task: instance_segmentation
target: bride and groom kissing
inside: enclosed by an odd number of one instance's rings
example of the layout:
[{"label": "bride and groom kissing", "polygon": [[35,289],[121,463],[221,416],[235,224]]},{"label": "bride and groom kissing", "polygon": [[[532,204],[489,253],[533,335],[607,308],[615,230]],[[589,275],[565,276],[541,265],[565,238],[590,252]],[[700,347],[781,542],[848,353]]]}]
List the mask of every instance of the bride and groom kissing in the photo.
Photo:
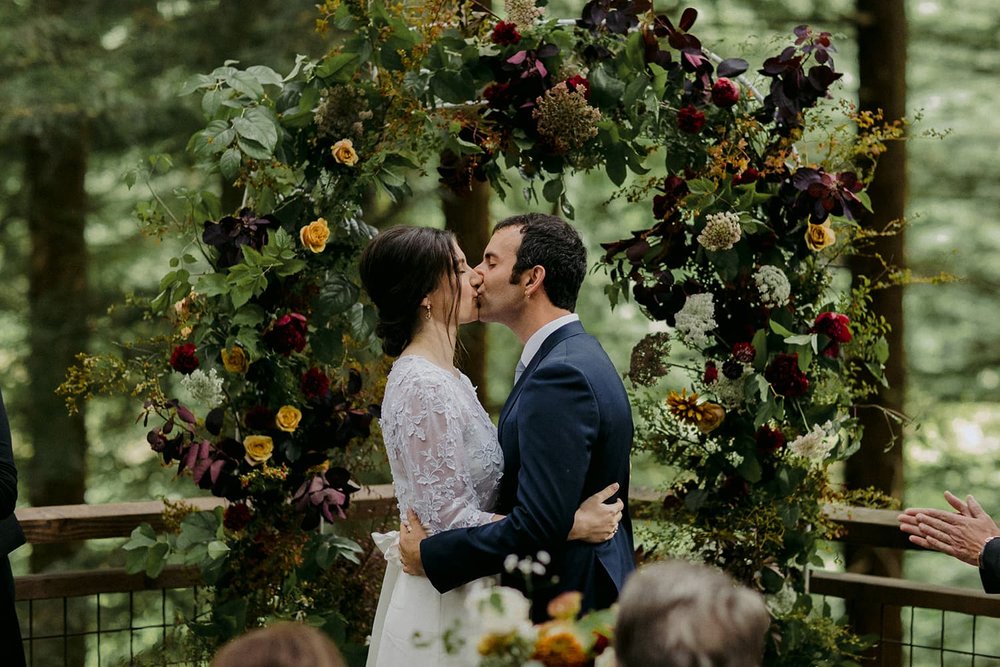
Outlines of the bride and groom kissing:
[{"label": "bride and groom kissing", "polygon": [[[633,432],[631,413],[622,380],[598,341],[586,333],[573,310],[586,272],[586,252],[577,231],[559,217],[531,213],[498,222],[480,264],[472,269],[450,232],[422,227],[395,227],[378,234],[363,251],[360,267],[362,283],[380,315],[376,331],[388,356],[397,357],[387,378],[380,421],[402,520],[399,534],[374,535],[386,556],[387,567],[371,637],[368,666],[474,665],[475,641],[466,640],[457,653],[446,651],[444,637],[461,636],[468,594],[484,579],[528,591],[535,621],[544,620],[547,603],[565,590],[582,592],[583,610],[607,607],[616,600],[628,574],[634,569],[632,531],[628,511],[629,457]],[[468,378],[453,367],[458,325],[478,320],[508,326],[524,343],[513,386],[495,428]],[[507,558],[540,558],[546,574],[526,582],[518,570],[504,571]]]}]

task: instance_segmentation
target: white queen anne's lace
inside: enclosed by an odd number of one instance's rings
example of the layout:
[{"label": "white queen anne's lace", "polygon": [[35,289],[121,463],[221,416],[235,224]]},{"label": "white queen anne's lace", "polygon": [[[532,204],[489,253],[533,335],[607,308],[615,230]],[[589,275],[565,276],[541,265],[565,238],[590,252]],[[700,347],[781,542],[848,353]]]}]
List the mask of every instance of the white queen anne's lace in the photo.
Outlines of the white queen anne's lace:
[{"label": "white queen anne's lace", "polygon": [[788,444],[788,449],[795,454],[816,461],[824,459],[836,444],[837,440],[830,432],[833,428],[832,423],[828,421],[822,425],[814,425],[811,430],[797,438]]},{"label": "white queen anne's lace", "polygon": [[723,212],[706,216],[706,225],[697,238],[698,242],[708,251],[719,251],[731,249],[741,238],[742,230],[738,215],[732,212]]},{"label": "white queen anne's lace", "polygon": [[715,311],[713,294],[709,293],[689,295],[684,305],[675,317],[676,329],[682,340],[697,347],[702,347],[710,343],[709,333],[718,326],[714,318]]},{"label": "white queen anne's lace", "polygon": [[780,268],[768,264],[760,267],[754,276],[754,281],[763,304],[768,307],[775,308],[785,305],[789,300],[791,289],[788,279]]},{"label": "white queen anne's lace", "polygon": [[224,398],[224,394],[222,389],[223,379],[217,375],[217,371],[213,368],[206,374],[202,369],[197,369],[182,378],[180,382],[190,395],[194,402],[209,406],[213,408],[221,404]]},{"label": "white queen anne's lace", "polygon": [[402,356],[394,364],[388,377],[380,421],[393,479],[394,490],[403,519],[407,508],[413,508],[432,534],[447,529],[481,525],[493,520],[491,510],[496,502],[503,465],[503,455],[497,440],[496,430],[476,396],[475,389],[466,376],[456,376],[419,356]]}]

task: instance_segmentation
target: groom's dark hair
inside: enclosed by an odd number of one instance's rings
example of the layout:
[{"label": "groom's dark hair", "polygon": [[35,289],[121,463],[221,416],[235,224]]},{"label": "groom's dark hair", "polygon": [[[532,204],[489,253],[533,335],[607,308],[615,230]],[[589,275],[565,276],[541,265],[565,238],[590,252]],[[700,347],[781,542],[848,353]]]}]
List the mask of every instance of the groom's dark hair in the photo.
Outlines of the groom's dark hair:
[{"label": "groom's dark hair", "polygon": [[586,250],[576,229],[557,216],[535,213],[527,213],[506,218],[495,225],[494,233],[506,227],[519,227],[522,237],[510,279],[512,284],[519,280],[522,272],[536,266],[542,266],[545,270],[544,289],[551,303],[558,308],[574,311],[577,299],[586,271]]}]

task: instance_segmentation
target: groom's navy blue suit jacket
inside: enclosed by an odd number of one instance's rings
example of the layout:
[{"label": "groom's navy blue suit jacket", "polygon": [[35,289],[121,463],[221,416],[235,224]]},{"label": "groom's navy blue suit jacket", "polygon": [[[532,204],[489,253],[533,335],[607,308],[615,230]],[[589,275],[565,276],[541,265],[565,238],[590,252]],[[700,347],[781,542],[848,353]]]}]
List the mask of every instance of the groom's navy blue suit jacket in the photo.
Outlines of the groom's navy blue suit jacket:
[{"label": "groom's navy blue suit jacket", "polygon": [[[531,589],[536,619],[544,618],[547,601],[563,591],[582,591],[584,610],[606,607],[615,601],[627,575],[634,569],[632,530],[628,512],[629,460],[633,431],[631,412],[622,380],[599,342],[585,332],[580,322],[572,322],[556,330],[544,341],[508,397],[498,422],[499,438],[505,458],[497,512],[508,516],[506,520],[472,528],[448,530],[421,541],[421,560],[427,576],[438,591],[445,592],[475,579],[502,572],[504,560],[510,554],[535,557],[542,549],[552,557],[547,574],[559,578],[555,584],[541,586],[534,579]],[[598,545],[566,540],[577,509],[582,501],[615,481],[622,485],[617,495],[626,504],[619,530],[611,540]],[[525,588],[521,583],[505,573],[503,584]]]}]

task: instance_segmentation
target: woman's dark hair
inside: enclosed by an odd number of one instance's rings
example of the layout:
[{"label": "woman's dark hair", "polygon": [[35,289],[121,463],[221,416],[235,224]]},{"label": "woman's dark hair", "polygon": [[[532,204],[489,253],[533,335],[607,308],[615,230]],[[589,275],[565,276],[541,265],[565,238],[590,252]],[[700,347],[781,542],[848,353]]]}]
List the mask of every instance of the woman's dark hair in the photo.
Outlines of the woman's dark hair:
[{"label": "woman's dark hair", "polygon": [[507,227],[519,227],[522,237],[510,279],[511,285],[518,282],[523,271],[538,265],[545,267],[544,291],[553,305],[574,312],[578,295],[586,273],[586,250],[578,233],[574,227],[557,216],[535,213],[528,213],[510,217],[499,222],[494,229],[494,233]]},{"label": "woman's dark hair", "polygon": [[449,317],[455,317],[458,304],[457,260],[454,250],[454,235],[447,231],[424,227],[396,226],[379,233],[366,247],[361,255],[360,272],[363,287],[378,310],[377,336],[381,339],[384,352],[391,357],[397,357],[412,340],[419,322],[421,300],[436,288],[443,276],[447,276],[454,293]]}]

